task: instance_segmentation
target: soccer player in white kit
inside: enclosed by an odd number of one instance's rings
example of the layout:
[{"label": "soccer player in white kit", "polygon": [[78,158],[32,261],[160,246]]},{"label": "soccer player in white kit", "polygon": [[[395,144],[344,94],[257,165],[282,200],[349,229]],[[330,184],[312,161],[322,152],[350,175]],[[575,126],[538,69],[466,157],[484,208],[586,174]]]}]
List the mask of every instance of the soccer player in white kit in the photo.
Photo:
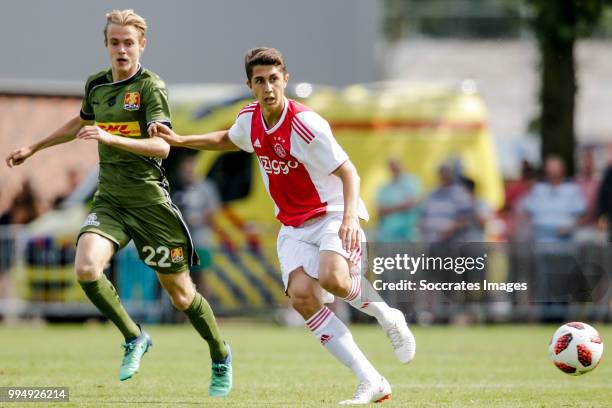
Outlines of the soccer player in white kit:
[{"label": "soccer player in white kit", "polygon": [[406,364],[415,357],[416,343],[401,311],[391,308],[382,300],[364,301],[361,289],[361,243],[366,239],[359,222],[368,219],[368,214],[359,196],[359,176],[353,164],[333,136],[328,122],[307,107],[285,97],[284,92],[289,78],[281,52],[271,48],[256,48],[247,52],[245,59],[248,86],[257,100],[240,111],[233,126],[229,130],[189,136],[180,136],[162,124],[157,124],[155,134],[166,140],[170,145],[205,150],[242,150],[256,154],[264,183],[275,204],[276,217],[282,224],[276,244],[285,288],[292,305],[304,318],[307,326],[324,347],[337,359],[355,373],[359,381],[355,395],[340,404],[364,404],[384,401],[390,397],[391,388],[388,382],[370,363],[355,343],[349,329],[323,304],[332,302],[335,296],[343,299],[358,310],[375,317],[388,335],[398,360]]}]

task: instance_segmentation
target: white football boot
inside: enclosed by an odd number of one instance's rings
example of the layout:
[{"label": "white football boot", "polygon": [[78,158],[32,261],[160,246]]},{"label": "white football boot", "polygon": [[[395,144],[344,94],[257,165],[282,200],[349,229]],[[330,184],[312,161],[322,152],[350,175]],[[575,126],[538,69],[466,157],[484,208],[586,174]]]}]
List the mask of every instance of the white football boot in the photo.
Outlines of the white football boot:
[{"label": "white football boot", "polygon": [[391,309],[389,321],[392,323],[383,326],[383,328],[392,345],[396,356],[402,364],[406,364],[413,360],[416,352],[416,341],[406,322],[404,314],[399,309]]},{"label": "white football boot", "polygon": [[341,401],[339,405],[363,405],[371,403],[380,403],[391,398],[391,386],[385,378],[381,376],[379,380],[375,383],[369,382],[363,382],[358,384],[356,391],[352,399]]}]

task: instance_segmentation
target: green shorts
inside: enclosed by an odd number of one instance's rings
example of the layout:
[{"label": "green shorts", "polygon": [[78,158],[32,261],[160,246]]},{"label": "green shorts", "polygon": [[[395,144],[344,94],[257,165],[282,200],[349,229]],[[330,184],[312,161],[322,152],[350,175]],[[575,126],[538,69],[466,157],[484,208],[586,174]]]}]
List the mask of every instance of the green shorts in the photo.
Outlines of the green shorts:
[{"label": "green shorts", "polygon": [[119,250],[133,240],[138,251],[140,259],[151,268],[161,273],[176,273],[187,271],[189,267],[199,263],[198,255],[194,250],[190,235],[179,210],[174,204],[164,203],[144,207],[128,208],[122,208],[114,206],[103,200],[94,200],[93,208],[80,229],[77,239],[85,232],[93,232],[113,241]]}]

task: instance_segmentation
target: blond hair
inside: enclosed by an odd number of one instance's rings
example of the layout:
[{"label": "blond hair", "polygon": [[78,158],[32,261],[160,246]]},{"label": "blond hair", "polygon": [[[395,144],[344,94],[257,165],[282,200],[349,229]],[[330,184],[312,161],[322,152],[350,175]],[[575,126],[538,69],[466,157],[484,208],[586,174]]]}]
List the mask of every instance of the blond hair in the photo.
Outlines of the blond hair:
[{"label": "blond hair", "polygon": [[135,27],[140,33],[140,37],[143,38],[146,36],[147,26],[145,19],[141,16],[137,14],[131,9],[126,9],[124,10],[114,10],[106,14],[107,23],[104,29],[104,35],[105,41],[107,38],[107,32],[109,24],[114,24],[124,26],[130,25]]}]

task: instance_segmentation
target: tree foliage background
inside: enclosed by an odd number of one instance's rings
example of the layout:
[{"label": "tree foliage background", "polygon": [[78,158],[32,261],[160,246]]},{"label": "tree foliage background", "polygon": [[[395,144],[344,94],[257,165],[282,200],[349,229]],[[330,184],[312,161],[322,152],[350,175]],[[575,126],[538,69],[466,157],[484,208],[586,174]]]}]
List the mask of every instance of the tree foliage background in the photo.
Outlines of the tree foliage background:
[{"label": "tree foliage background", "polygon": [[576,63],[574,54],[575,44],[578,39],[592,34],[603,14],[604,6],[610,0],[571,0],[565,1],[527,0],[533,11],[529,24],[537,40],[540,52],[541,85],[540,94],[540,114],[539,127],[541,138],[541,158],[553,154],[561,156],[568,166],[568,174],[574,174],[574,154],[576,146],[575,127],[575,103],[578,86],[576,79]]}]

